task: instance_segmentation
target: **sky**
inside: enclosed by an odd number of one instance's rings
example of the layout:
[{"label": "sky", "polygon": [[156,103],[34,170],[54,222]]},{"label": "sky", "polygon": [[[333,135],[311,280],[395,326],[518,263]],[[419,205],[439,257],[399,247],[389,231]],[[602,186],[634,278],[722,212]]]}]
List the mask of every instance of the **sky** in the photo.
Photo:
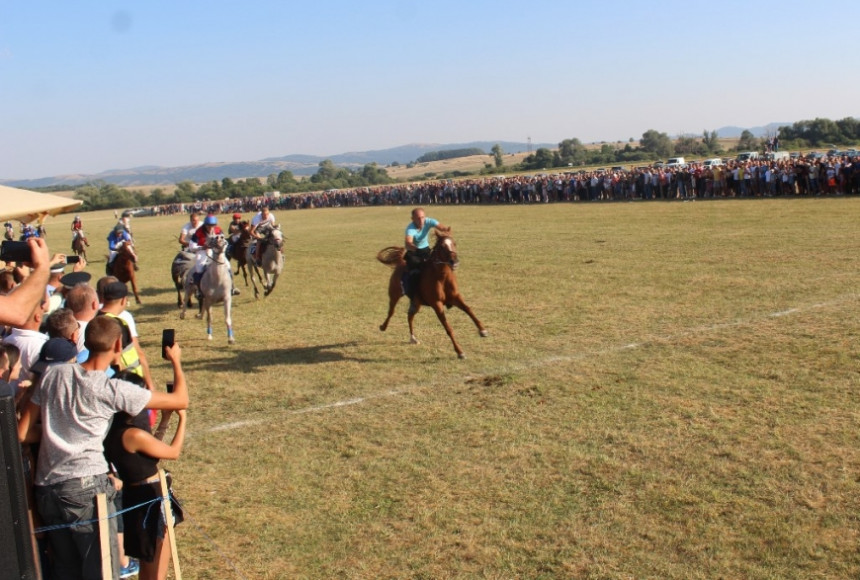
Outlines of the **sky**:
[{"label": "sky", "polygon": [[289,0],[128,1],[104,0],[0,0],[0,179],[29,179],[149,166],[171,167],[214,162],[251,161],[293,154],[325,155],[383,149],[414,143],[442,144],[493,141],[555,143],[574,137],[584,142],[638,139],[650,128],[676,136],[729,126],[750,127],[824,117],[834,120],[860,115],[860,78],[853,67],[860,50],[860,35],[853,32],[860,17],[860,2],[821,4],[795,0],[738,1],[500,0],[387,0],[304,2]]}]

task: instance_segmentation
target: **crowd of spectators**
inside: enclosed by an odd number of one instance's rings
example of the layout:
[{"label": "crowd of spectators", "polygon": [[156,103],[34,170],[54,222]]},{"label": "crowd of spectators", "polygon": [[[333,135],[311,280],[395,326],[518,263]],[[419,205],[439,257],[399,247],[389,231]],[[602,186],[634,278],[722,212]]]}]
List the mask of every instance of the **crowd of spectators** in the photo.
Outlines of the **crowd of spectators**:
[{"label": "crowd of spectators", "polygon": [[159,215],[197,211],[207,213],[258,212],[265,205],[272,210],[399,205],[405,206],[483,204],[521,204],[598,201],[662,200],[749,197],[846,195],[860,193],[860,157],[852,155],[833,155],[814,158],[798,157],[775,161],[762,158],[747,161],[723,160],[720,165],[707,166],[700,162],[672,167],[657,165],[629,168],[599,169],[525,175],[499,176],[395,184],[284,195],[276,195],[154,206],[151,213]]},{"label": "crowd of spectators", "polygon": [[[141,575],[151,578],[166,578],[167,573],[159,520],[148,521],[149,530],[122,528],[135,512],[148,511],[157,515],[162,510],[148,510],[146,505],[134,506],[120,518],[109,517],[96,524],[95,498],[102,493],[106,498],[109,516],[115,513],[123,484],[138,490],[148,485],[160,499],[159,481],[137,471],[117,474],[104,456],[103,441],[116,414],[141,418],[144,431],[149,431],[162,411],[160,429],[165,428],[171,412],[178,412],[182,426],[188,398],[179,345],[167,346],[164,356],[173,366],[173,393],[155,390],[133,318],[127,310],[128,287],[109,275],[92,285],[83,259],[66,272],[68,258],[62,254],[50,255],[45,238],[35,235],[26,238],[28,259],[4,264],[0,277],[0,395],[15,406],[28,501],[37,530],[41,525],[46,534],[38,534],[38,568],[44,578],[102,578],[103,558],[99,530],[105,526],[109,531],[110,561],[114,564],[113,579],[137,574],[139,557]],[[148,445],[133,457],[176,458],[183,441],[179,434],[170,446]]]}]

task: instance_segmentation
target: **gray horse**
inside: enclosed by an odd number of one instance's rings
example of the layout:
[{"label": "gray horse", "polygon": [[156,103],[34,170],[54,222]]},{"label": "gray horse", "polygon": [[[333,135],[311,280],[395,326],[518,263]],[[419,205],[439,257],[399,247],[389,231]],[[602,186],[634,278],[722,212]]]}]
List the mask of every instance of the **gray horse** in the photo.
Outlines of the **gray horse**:
[{"label": "gray horse", "polygon": [[[207,241],[207,247],[211,252],[211,256],[200,281],[200,291],[202,295],[201,311],[195,316],[201,319],[204,311],[206,315],[208,340],[212,340],[211,308],[215,304],[223,302],[229,344],[233,344],[235,340],[232,324],[231,312],[232,302],[232,279],[230,263],[224,254],[227,246],[227,240],[223,234],[210,235]],[[181,319],[185,318],[186,307],[194,290],[193,276],[188,276],[185,287],[185,299],[182,304]]]},{"label": "gray horse", "polygon": [[264,251],[261,260],[261,265],[257,267],[252,251],[253,247],[249,247],[247,254],[247,262],[251,267],[251,281],[254,288],[255,299],[259,297],[259,292],[255,280],[255,276],[260,282],[264,291],[264,296],[268,296],[274,289],[278,278],[282,272],[284,264],[283,247],[283,234],[279,226],[268,229],[268,233],[264,235],[264,239],[258,240],[257,243],[265,242],[267,246]]},{"label": "gray horse", "polygon": [[[195,256],[193,252],[186,250],[181,250],[175,257],[171,265],[171,276],[177,291],[177,306],[182,307],[182,294],[184,293],[188,275],[194,266],[195,260]],[[190,306],[190,302],[186,303]]]}]

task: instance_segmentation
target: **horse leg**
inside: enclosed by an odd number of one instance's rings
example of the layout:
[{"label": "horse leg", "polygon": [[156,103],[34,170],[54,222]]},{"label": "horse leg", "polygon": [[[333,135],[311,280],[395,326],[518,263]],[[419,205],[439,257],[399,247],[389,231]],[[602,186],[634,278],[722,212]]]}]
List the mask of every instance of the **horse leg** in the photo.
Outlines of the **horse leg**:
[{"label": "horse leg", "polygon": [[211,341],[213,338],[212,332],[211,315],[211,304],[210,300],[208,296],[204,296],[202,304],[202,308],[205,312],[207,328],[207,339]]},{"label": "horse leg", "polygon": [[413,328],[413,321],[415,316],[420,309],[421,305],[418,299],[416,298],[411,301],[408,311],[408,317],[407,315],[410,338],[410,344],[419,344],[419,342],[415,336]]},{"label": "horse leg", "polygon": [[[259,299],[259,291],[256,284],[255,277],[260,277],[259,271],[257,270],[256,266],[253,262],[249,262],[250,278],[252,286],[253,286],[255,299]],[[261,286],[262,284],[262,278],[260,278]]]},{"label": "horse leg", "polygon": [[399,278],[396,272],[393,272],[389,284],[389,307],[387,316],[385,320],[379,328],[383,333],[387,329],[389,322],[393,316],[396,305],[402,295],[402,292],[400,287]]},{"label": "horse leg", "polygon": [[461,296],[458,293],[451,301],[451,305],[457,307],[468,315],[479,330],[479,334],[482,338],[488,336],[488,331],[483,326],[472,310],[463,300]]},{"label": "horse leg", "polygon": [[130,280],[129,280],[131,284],[134,297],[137,304],[141,304],[141,302],[136,284],[136,276],[134,275],[132,269],[132,273],[130,276]]},{"label": "horse leg", "polygon": [[432,305],[433,310],[435,311],[440,322],[442,324],[451,340],[455,350],[457,353],[459,359],[464,359],[465,355],[454,337],[453,331],[447,319],[443,303],[437,302]]},{"label": "horse leg", "polygon": [[181,310],[180,315],[180,319],[185,319],[186,312],[186,308],[190,303],[190,298],[191,288],[186,279],[184,296],[184,300],[180,300],[180,305]]},{"label": "horse leg", "polygon": [[235,344],[235,339],[232,325],[231,310],[232,298],[230,289],[227,289],[225,293],[224,306],[225,323],[227,328],[228,344]]}]

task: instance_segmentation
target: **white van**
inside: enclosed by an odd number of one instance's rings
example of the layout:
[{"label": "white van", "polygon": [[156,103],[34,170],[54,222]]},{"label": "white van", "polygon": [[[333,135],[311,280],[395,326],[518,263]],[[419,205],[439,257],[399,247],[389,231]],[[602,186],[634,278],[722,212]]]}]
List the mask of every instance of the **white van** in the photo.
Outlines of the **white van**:
[{"label": "white van", "polygon": [[786,151],[778,151],[776,152],[771,152],[766,154],[765,157],[768,161],[790,161],[790,153]]},{"label": "white van", "polygon": [[736,160],[740,162],[751,161],[759,158],[758,152],[752,151],[744,152],[738,154]]},{"label": "white van", "polygon": [[669,158],[664,166],[668,167],[686,167],[685,157],[676,157],[674,158]]},{"label": "white van", "polygon": [[723,165],[722,159],[718,158],[710,158],[712,159],[707,159],[702,162],[703,167],[713,169],[714,167],[718,167]]}]

